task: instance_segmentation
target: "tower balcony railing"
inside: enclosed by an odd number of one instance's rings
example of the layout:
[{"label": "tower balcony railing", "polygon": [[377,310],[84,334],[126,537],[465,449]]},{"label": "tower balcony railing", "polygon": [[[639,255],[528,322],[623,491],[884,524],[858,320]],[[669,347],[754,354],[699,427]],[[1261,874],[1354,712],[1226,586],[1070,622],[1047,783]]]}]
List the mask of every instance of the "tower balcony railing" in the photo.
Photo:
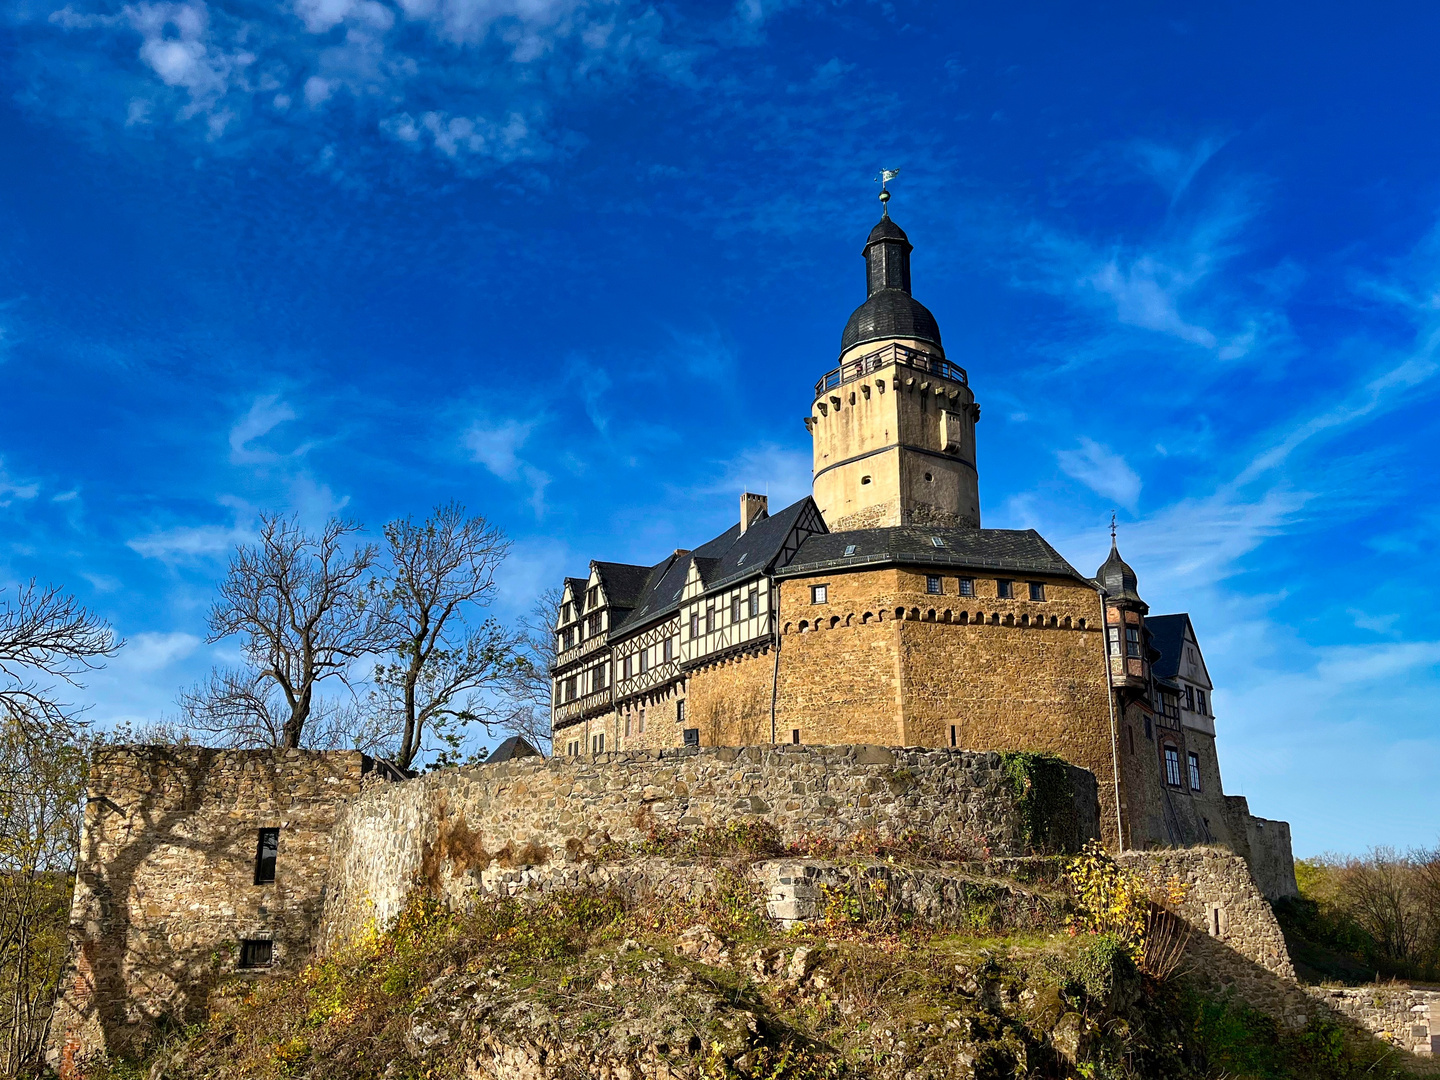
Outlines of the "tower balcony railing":
[{"label": "tower balcony railing", "polygon": [[829,390],[865,376],[892,364],[904,366],[968,386],[968,376],[964,369],[939,356],[897,344],[890,344],[876,351],[846,362],[822,377],[815,385],[815,398],[820,398]]}]

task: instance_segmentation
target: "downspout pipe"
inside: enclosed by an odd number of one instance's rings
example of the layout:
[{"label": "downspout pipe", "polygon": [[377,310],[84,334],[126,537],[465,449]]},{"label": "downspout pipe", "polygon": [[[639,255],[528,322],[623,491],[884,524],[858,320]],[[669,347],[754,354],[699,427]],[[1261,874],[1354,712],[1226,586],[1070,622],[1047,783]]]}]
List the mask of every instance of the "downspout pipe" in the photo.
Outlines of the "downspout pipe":
[{"label": "downspout pipe", "polygon": [[772,731],[771,744],[777,744],[777,709],[778,687],[778,672],[780,660],[780,648],[781,636],[778,631],[778,616],[776,608],[779,589],[772,587],[771,594],[769,598],[771,633],[775,651],[772,684],[771,723]]},{"label": "downspout pipe", "polygon": [[1107,701],[1109,709],[1112,749],[1112,773],[1114,785],[1117,829],[1117,847],[1120,852],[1125,851],[1125,836],[1122,817],[1118,756],[1118,724],[1115,705],[1115,692],[1110,657],[1107,594],[1104,588],[1097,583],[1096,590],[1101,606],[1102,649],[1105,662]]}]

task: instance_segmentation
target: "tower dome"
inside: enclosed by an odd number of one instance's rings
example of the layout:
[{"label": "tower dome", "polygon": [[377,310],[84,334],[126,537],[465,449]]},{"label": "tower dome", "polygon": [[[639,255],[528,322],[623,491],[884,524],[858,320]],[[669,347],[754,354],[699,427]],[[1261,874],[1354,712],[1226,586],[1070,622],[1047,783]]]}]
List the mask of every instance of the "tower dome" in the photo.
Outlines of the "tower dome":
[{"label": "tower dome", "polygon": [[1138,579],[1134,571],[1120,556],[1116,542],[1112,536],[1112,545],[1109,555],[1097,572],[1096,577],[1112,600],[1129,601],[1133,603],[1144,603],[1137,591]]},{"label": "tower dome", "polygon": [[888,209],[868,236],[863,252],[867,267],[867,300],[852,313],[843,331],[841,353],[866,342],[895,339],[910,339],[933,345],[943,354],[939,329],[934,316],[911,295],[910,253],[913,249],[905,232],[888,215]]}]

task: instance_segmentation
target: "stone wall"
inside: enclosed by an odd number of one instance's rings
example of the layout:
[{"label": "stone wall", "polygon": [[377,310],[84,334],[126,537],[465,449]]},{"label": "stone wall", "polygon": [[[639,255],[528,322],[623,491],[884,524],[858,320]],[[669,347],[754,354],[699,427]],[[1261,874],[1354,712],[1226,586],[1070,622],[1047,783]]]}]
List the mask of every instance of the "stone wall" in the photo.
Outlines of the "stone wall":
[{"label": "stone wall", "polygon": [[1260,890],[1267,899],[1299,896],[1294,869],[1290,829],[1288,822],[1257,817],[1246,812],[1244,818],[1250,868]]},{"label": "stone wall", "polygon": [[1361,1027],[1401,1049],[1428,1059],[1440,1054],[1440,991],[1414,989],[1406,985],[1378,985],[1355,988],[1312,987],[1307,990],[1315,1000],[1343,1015]]},{"label": "stone wall", "polygon": [[[72,955],[56,1007],[49,1054],[52,1067],[73,1073],[75,1060],[102,1052],[129,1052],[142,1044],[158,1016],[193,1018],[202,1014],[208,992],[220,977],[236,971],[241,940],[270,940],[275,968],[294,967],[308,957],[329,861],[331,829],[346,800],[359,792],[372,763],[361,754],[290,751],[224,751],[195,748],[121,747],[99,751],[91,768],[71,920]],[[280,829],[274,883],[255,885],[259,829]]]},{"label": "stone wall", "polygon": [[[1015,793],[997,754],[858,746],[803,746],[703,748],[606,754],[591,758],[532,759],[442,772],[360,794],[336,825],[320,944],[322,950],[341,944],[372,922],[383,925],[400,911],[411,889],[420,883],[450,903],[463,903],[467,894],[496,891],[496,870],[586,862],[610,844],[641,840],[658,828],[690,829],[756,817],[772,822],[786,842],[817,834],[843,839],[867,828],[892,837],[923,829],[935,841],[951,841],[1000,856],[1023,854],[1022,828]],[[1095,784],[1090,773],[1073,769],[1081,837],[1096,835]]]}]

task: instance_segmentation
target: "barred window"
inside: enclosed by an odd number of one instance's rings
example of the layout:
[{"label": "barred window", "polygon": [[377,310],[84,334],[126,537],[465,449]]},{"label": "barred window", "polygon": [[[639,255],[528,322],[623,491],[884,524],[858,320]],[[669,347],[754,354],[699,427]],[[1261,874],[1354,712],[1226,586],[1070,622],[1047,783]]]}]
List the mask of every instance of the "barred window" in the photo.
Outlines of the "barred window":
[{"label": "barred window", "polygon": [[242,940],[238,965],[242,969],[251,969],[269,967],[273,964],[274,950],[273,941],[268,939]]}]

